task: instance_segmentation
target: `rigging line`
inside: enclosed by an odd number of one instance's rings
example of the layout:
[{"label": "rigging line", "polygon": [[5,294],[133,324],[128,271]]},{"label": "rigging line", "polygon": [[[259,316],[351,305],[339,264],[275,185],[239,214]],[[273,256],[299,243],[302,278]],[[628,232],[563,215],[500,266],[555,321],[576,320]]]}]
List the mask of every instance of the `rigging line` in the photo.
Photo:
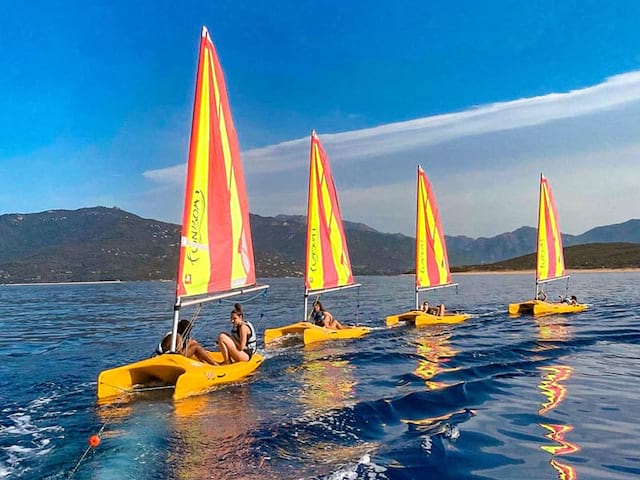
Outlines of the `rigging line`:
[{"label": "rigging line", "polygon": [[259,293],[262,295],[262,299],[260,312],[259,319],[255,327],[256,331],[260,326],[264,318],[264,314],[265,310],[268,291],[268,289],[266,289]]},{"label": "rigging line", "polygon": [[314,308],[315,304],[319,302],[321,295],[321,293],[318,293],[316,297],[312,303],[312,307],[310,312],[308,316],[305,320],[309,322],[312,317],[314,312],[313,306]]},{"label": "rigging line", "polygon": [[191,323],[190,331],[188,337],[195,337],[197,333],[199,333],[202,329],[204,325],[202,322],[198,324],[198,329],[195,328],[195,323],[200,317],[202,309],[202,304],[198,304],[195,310],[193,313],[190,321]]},{"label": "rigging line", "polygon": [[[257,298],[263,294],[263,291],[261,291],[242,301],[242,303],[249,303]],[[221,299],[218,301],[221,303],[233,304],[238,303],[237,300]]]}]

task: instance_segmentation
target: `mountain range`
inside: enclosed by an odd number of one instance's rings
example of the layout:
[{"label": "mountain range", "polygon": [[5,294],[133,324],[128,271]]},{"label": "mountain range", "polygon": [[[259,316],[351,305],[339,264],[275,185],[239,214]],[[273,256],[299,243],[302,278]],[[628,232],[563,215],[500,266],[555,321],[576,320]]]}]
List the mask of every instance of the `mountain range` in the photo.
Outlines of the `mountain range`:
[{"label": "mountain range", "polygon": [[[144,218],[117,208],[95,207],[76,210],[51,210],[38,213],[0,215],[0,283],[124,280],[174,279],[176,270],[180,230],[178,225]],[[258,276],[299,276],[303,274],[306,236],[306,220],[304,216],[284,216],[267,217],[251,214],[251,222]],[[369,274],[397,274],[412,270],[414,261],[414,238],[402,234],[382,233],[364,224],[346,221],[345,225],[354,273],[358,275]],[[535,251],[536,229],[529,227],[522,227],[514,231],[489,238],[471,238],[463,236],[446,237],[451,266],[494,263]],[[608,243],[617,242],[640,243],[640,220],[630,220],[620,224],[596,227],[580,235],[562,235],[565,246],[593,243]],[[567,257],[567,267],[572,267]]]}]

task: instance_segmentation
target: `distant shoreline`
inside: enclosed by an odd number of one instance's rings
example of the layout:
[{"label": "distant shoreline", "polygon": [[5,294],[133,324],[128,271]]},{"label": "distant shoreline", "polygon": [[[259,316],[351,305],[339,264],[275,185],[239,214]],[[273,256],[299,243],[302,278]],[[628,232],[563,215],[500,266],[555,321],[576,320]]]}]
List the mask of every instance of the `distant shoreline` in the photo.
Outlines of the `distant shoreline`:
[{"label": "distant shoreline", "polygon": [[[128,282],[150,281],[161,282],[174,282],[174,280],[166,279],[161,279],[157,280],[119,280],[97,281],[79,281],[57,282],[24,283],[0,283],[0,287],[23,286],[45,286],[68,285],[88,285],[111,284],[116,284]],[[458,272],[451,272],[453,276],[462,275],[499,275],[524,274],[535,275],[535,269],[528,270],[473,270]],[[596,269],[567,269],[567,273],[572,275],[584,273],[635,273],[640,272],[640,268],[622,268],[618,269],[610,268],[598,268]],[[372,275],[357,275],[357,277],[378,276],[386,277],[405,276],[413,276],[413,273],[401,273],[403,274],[385,275],[380,274]],[[262,278],[304,278],[301,276],[283,276],[281,277],[259,277]]]},{"label": "distant shoreline", "polygon": [[25,283],[6,283],[0,284],[0,286],[44,286],[67,285],[80,285],[103,284],[111,284],[124,283],[124,281],[118,280],[109,280],[105,281],[79,281],[57,282],[47,282],[31,283],[33,282]]},{"label": "distant shoreline", "polygon": [[[531,269],[529,270],[472,270],[460,272],[452,272],[452,275],[469,275],[482,274],[491,275],[514,274],[535,274],[535,269]],[[598,268],[594,269],[567,269],[567,274],[594,273],[623,273],[640,272],[640,268],[622,268],[618,269],[608,268]]]}]

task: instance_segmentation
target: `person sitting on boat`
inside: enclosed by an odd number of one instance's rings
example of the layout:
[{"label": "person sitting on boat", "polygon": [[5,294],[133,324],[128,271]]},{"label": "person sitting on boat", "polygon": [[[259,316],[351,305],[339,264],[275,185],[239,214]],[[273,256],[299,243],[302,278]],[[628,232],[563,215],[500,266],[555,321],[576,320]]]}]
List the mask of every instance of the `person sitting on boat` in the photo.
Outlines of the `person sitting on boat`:
[{"label": "person sitting on boat", "polygon": [[421,311],[428,314],[436,316],[444,316],[445,314],[445,308],[444,304],[440,304],[434,307],[430,307],[428,301],[424,301],[421,307]]},{"label": "person sitting on boat", "polygon": [[230,315],[230,319],[233,326],[230,334],[223,332],[219,334],[218,341],[219,347],[224,359],[224,364],[229,364],[235,362],[249,361],[253,355],[257,350],[257,338],[255,328],[249,321],[245,321],[241,305],[236,303]]},{"label": "person sitting on boat", "polygon": [[[183,350],[186,346],[186,342],[189,340],[190,332],[191,334],[192,325],[189,320],[184,319],[179,321],[177,331],[180,337],[180,342],[175,343],[177,344],[180,343]],[[169,352],[171,347],[171,339],[172,331],[168,331],[164,336],[156,348],[156,354],[160,355]],[[166,348],[162,346],[166,344]]]},{"label": "person sitting on boat", "polygon": [[320,301],[315,301],[313,305],[312,319],[315,324],[322,327],[335,330],[339,330],[345,328],[329,311],[325,310]]},{"label": "person sitting on boat", "polygon": [[[203,363],[207,363],[213,365],[219,365],[199,343],[194,339],[189,339],[188,336],[190,333],[192,323],[187,320],[181,320],[178,325],[178,331],[176,341],[176,353],[184,356],[188,358],[194,358]],[[170,331],[163,337],[156,350],[157,355],[171,352],[172,332]]]},{"label": "person sitting on boat", "polygon": [[567,297],[560,296],[560,300],[559,303],[562,303],[570,305],[577,305],[577,298],[575,295],[571,295],[573,296]]},{"label": "person sitting on boat", "polygon": [[538,291],[537,300],[544,301],[546,301],[547,297],[547,294],[542,290]]}]

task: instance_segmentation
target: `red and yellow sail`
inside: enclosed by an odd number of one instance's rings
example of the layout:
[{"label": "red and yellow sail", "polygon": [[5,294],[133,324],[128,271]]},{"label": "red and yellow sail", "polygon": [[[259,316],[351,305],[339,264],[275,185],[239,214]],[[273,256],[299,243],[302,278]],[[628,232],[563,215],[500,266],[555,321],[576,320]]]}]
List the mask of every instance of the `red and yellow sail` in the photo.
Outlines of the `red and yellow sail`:
[{"label": "red and yellow sail", "polygon": [[350,285],[354,283],[352,271],[338,198],[330,167],[328,158],[324,151],[315,130],[311,136],[311,145],[308,202],[305,283],[305,289],[310,290],[319,290]]},{"label": "red and yellow sail", "polygon": [[423,169],[419,165],[417,180],[417,204],[416,227],[416,288],[422,289],[450,284],[451,278],[447,252],[443,230],[441,224],[437,203],[430,183]]},{"label": "red and yellow sail", "polygon": [[561,232],[559,224],[557,211],[551,188],[547,179],[541,174],[540,185],[540,191],[538,225],[537,254],[537,270],[536,281],[544,281],[565,276],[565,268]]},{"label": "red and yellow sail", "polygon": [[239,146],[231,114],[223,72],[208,30],[203,27],[200,45],[188,165],[177,284],[177,296],[190,296],[218,292],[255,284],[255,271],[248,202],[240,156]]}]

